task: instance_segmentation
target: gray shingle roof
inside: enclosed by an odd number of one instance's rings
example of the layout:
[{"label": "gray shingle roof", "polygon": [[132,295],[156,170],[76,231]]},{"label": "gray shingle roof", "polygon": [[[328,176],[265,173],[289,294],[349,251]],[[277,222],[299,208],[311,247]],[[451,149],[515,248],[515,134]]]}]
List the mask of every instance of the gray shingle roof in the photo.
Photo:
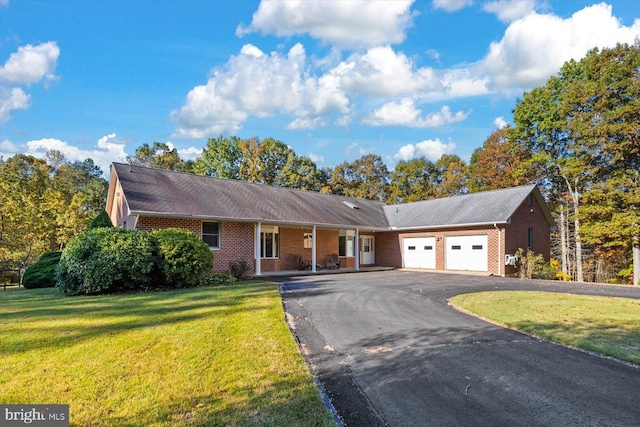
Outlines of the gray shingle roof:
[{"label": "gray shingle roof", "polygon": [[380,202],[251,183],[114,163],[113,170],[119,180],[132,215],[191,217],[205,219],[222,219],[280,224],[324,226],[342,228],[357,227],[367,229],[387,229],[434,228],[448,226],[464,226],[507,222],[513,213],[532,192],[541,204],[550,224],[553,220],[537,188],[533,185],[504,189],[411,203],[388,206]]},{"label": "gray shingle roof", "polygon": [[[165,215],[203,218],[232,219],[248,221],[303,225],[358,227],[374,229],[388,229],[388,223],[383,210],[384,203],[379,202],[250,183],[240,181],[214,178],[150,168],[114,163],[113,170],[119,179],[130,210],[133,215]],[[358,209],[351,208],[343,201],[348,201],[356,205]]]},{"label": "gray shingle roof", "polygon": [[538,197],[539,193],[535,185],[529,185],[505,189],[482,192],[404,204],[385,206],[384,209],[391,227],[399,229],[406,228],[457,226],[480,224],[505,223],[528,196],[531,192],[536,192]]}]

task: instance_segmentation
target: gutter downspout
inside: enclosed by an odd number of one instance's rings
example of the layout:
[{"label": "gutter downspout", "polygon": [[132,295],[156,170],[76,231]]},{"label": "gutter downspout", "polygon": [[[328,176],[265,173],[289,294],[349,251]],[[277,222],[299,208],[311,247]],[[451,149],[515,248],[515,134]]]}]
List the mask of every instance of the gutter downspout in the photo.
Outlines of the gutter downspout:
[{"label": "gutter downspout", "polygon": [[502,230],[498,227],[496,223],[493,224],[498,233],[498,270],[499,276],[502,276],[502,262],[501,264],[502,256],[501,251]]}]

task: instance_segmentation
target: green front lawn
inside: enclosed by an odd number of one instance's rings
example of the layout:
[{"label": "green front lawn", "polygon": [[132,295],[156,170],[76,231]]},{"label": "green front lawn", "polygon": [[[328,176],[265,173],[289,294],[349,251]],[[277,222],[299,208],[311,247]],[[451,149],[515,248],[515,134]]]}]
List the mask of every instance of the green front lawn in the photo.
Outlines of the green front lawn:
[{"label": "green front lawn", "polygon": [[315,384],[285,323],[280,297],[275,284],[262,282],[164,292],[88,297],[65,297],[53,289],[0,291],[0,403],[70,403],[71,425],[124,425],[141,426],[195,425],[202,426],[229,425],[334,425],[331,416],[325,408]]},{"label": "green front lawn", "polygon": [[589,296],[543,292],[511,291],[495,291],[458,295],[450,300],[453,305],[498,324],[503,325],[540,337],[564,344],[595,352],[640,365],[640,300],[621,298]]}]

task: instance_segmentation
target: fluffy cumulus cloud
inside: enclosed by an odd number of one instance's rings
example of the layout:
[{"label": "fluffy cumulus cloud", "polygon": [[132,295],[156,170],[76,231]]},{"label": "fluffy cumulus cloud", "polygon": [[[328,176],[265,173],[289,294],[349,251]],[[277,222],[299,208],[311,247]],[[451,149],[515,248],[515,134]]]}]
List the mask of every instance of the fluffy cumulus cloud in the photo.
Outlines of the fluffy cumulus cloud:
[{"label": "fluffy cumulus cloud", "polygon": [[505,117],[500,116],[496,118],[493,123],[497,130],[498,129],[504,129],[508,124],[504,118]]},{"label": "fluffy cumulus cloud", "polygon": [[632,43],[640,32],[640,19],[636,19],[632,26],[625,26],[614,16],[610,5],[600,3],[580,10],[567,19],[548,14],[531,13],[509,25],[502,40],[492,43],[486,57],[474,66],[476,74],[485,76],[489,79],[488,88],[493,91],[508,91],[528,89],[544,84],[549,77],[556,74],[564,62],[570,59],[579,59],[595,46],[602,48],[615,46],[617,42]]},{"label": "fluffy cumulus cloud", "polygon": [[[224,64],[213,69],[207,82],[192,89],[187,95],[183,105],[172,112],[170,118],[176,123],[175,138],[202,138],[222,133],[237,133],[250,117],[265,118],[281,115],[287,118],[289,130],[312,129],[329,125],[346,126],[356,121],[370,125],[390,125],[420,127],[433,127],[466,119],[469,112],[453,112],[446,108],[430,114],[422,113],[415,104],[495,94],[512,95],[541,85],[569,59],[581,59],[593,46],[610,47],[619,42],[632,43],[640,31],[640,19],[626,27],[612,14],[612,7],[603,3],[585,8],[565,19],[554,15],[535,12],[545,4],[531,0],[493,0],[484,4],[485,10],[510,23],[502,38],[489,46],[486,56],[473,63],[451,68],[436,68],[418,65],[418,60],[394,49],[387,38],[382,45],[371,46],[348,53],[332,50],[323,58],[308,57],[302,44],[297,43],[288,51],[265,52],[253,44],[247,44]],[[262,2],[250,26],[239,32],[259,31],[287,35],[329,30],[317,23],[339,10],[348,13],[356,2],[274,2]],[[358,15],[367,16],[370,8],[401,7],[408,15],[411,2],[367,2],[365,7]],[[451,10],[468,4],[453,2],[438,2],[438,7]],[[30,101],[16,92],[16,99],[9,105],[24,106]],[[362,111],[364,105],[383,105],[368,115]],[[277,29],[270,27],[275,16],[282,17],[283,24]],[[351,28],[348,34],[363,34]],[[388,16],[380,13],[379,19]],[[385,27],[371,24],[375,28]]]},{"label": "fluffy cumulus cloud", "polygon": [[15,110],[24,110],[29,108],[30,104],[30,95],[26,94],[20,87],[7,87],[0,84],[0,123],[3,123],[7,121],[11,118],[11,113]]},{"label": "fluffy cumulus cloud", "polygon": [[105,174],[109,175],[109,167],[112,162],[121,162],[126,161],[125,145],[123,141],[114,134],[109,134],[99,139],[94,147],[87,149],[82,149],[55,138],[46,138],[37,140],[33,140],[26,143],[26,153],[35,157],[43,158],[47,151],[52,150],[57,150],[63,153],[66,158],[70,161],[82,161],[90,157],[102,170]]},{"label": "fluffy cumulus cloud", "polygon": [[361,94],[381,97],[392,96],[399,96],[423,92],[438,91],[442,89],[441,83],[435,71],[429,67],[416,68],[413,62],[402,52],[396,52],[389,46],[370,48],[362,54],[353,54],[347,59],[331,70],[331,75],[339,76],[340,86],[346,91],[355,95]]},{"label": "fluffy cumulus cloud", "polygon": [[459,111],[455,113],[452,113],[449,106],[443,106],[439,112],[429,114],[422,117],[422,111],[416,108],[414,101],[410,98],[405,98],[399,102],[391,102],[387,103],[363,120],[364,123],[376,126],[402,126],[423,128],[426,127],[438,127],[447,124],[463,121],[469,116],[470,112]]},{"label": "fluffy cumulus cloud", "polygon": [[20,47],[17,52],[12,53],[0,69],[0,123],[6,122],[11,118],[11,114],[14,110],[27,109],[30,105],[30,96],[20,87],[42,82],[46,86],[52,81],[58,79],[54,73],[60,52],[59,48],[55,42],[48,42],[34,46],[30,44]]},{"label": "fluffy cumulus cloud", "polygon": [[413,158],[422,157],[423,156],[429,160],[434,162],[441,158],[445,154],[451,154],[455,151],[456,145],[454,142],[443,143],[437,137],[434,141],[430,139],[420,142],[414,145],[412,144],[408,144],[400,148],[398,152],[394,156],[395,161],[407,161]]},{"label": "fluffy cumulus cloud", "polygon": [[314,163],[319,164],[323,164],[324,162],[324,156],[320,155],[310,152],[308,156]]},{"label": "fluffy cumulus cloud", "polygon": [[406,31],[412,24],[412,14],[410,10],[413,0],[397,0],[389,2],[362,0],[352,0],[344,2],[329,2],[321,0],[289,1],[282,0],[262,1],[253,16],[250,26],[239,25],[236,30],[236,35],[240,36],[254,32],[288,37],[289,36],[306,34],[340,47],[351,47],[374,46],[391,43],[402,43],[406,37]]},{"label": "fluffy cumulus cloud", "polygon": [[433,0],[433,8],[436,9],[443,10],[449,12],[454,12],[462,9],[473,4],[473,0]]},{"label": "fluffy cumulus cloud", "polygon": [[227,131],[233,133],[237,132],[249,116],[268,117],[278,114],[289,114],[303,118],[291,124],[292,128],[307,128],[318,116],[335,111],[349,113],[349,101],[339,88],[335,76],[328,75],[316,78],[309,75],[305,51],[302,45],[298,43],[291,48],[287,54],[276,52],[266,54],[252,44],[245,45],[239,55],[232,57],[224,66],[214,69],[211,77],[205,85],[197,86],[188,93],[185,104],[180,108],[172,112],[170,118],[178,124],[174,136],[184,138],[201,138]]},{"label": "fluffy cumulus cloud", "polygon": [[536,0],[495,0],[487,2],[483,6],[483,10],[487,12],[495,14],[501,22],[511,22],[527,15],[535,10],[536,4]]}]

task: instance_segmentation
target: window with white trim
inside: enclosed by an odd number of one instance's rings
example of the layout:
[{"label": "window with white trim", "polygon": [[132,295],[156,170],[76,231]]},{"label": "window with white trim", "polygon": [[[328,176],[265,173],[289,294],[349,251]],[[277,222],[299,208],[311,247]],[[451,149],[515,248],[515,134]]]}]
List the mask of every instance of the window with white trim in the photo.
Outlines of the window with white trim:
[{"label": "window with white trim", "polygon": [[339,257],[355,257],[355,230],[340,230],[339,235]]},{"label": "window with white trim", "polygon": [[261,258],[279,258],[279,231],[277,226],[269,227],[271,226],[262,226],[260,235],[261,239]]},{"label": "window with white trim", "polygon": [[220,249],[220,226],[219,222],[206,222],[202,221],[202,238],[205,243],[207,243],[210,249]]},{"label": "window with white trim", "polygon": [[306,249],[312,248],[312,233],[304,233],[303,247]]}]

